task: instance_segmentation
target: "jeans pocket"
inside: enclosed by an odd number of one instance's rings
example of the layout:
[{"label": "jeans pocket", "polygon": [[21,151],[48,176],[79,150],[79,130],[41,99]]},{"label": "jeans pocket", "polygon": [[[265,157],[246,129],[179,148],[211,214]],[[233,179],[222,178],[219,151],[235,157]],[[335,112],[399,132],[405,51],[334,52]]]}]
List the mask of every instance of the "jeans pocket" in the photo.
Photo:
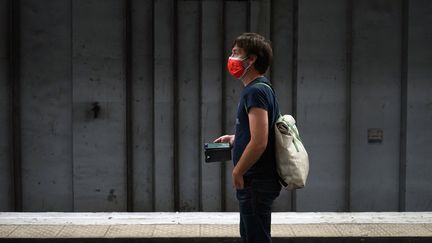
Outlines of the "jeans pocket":
[{"label": "jeans pocket", "polygon": [[248,200],[251,200],[252,196],[252,190],[250,186],[248,186],[241,189],[236,189],[236,196],[238,200],[240,203]]}]

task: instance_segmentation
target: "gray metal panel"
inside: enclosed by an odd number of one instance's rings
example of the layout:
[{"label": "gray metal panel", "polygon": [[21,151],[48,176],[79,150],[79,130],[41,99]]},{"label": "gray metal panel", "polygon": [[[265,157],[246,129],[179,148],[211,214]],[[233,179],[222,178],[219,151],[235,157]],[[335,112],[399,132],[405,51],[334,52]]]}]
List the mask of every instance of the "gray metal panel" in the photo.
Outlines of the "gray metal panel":
[{"label": "gray metal panel", "polygon": [[0,108],[3,112],[0,113],[0,187],[0,211],[8,211],[12,210],[11,205],[12,194],[10,190],[11,186],[11,173],[10,162],[11,158],[9,141],[10,131],[9,92],[9,80],[8,75],[9,73],[8,56],[9,21],[8,17],[9,9],[9,0],[0,0],[0,33],[4,33],[0,39]]},{"label": "gray metal panel", "polygon": [[[273,52],[273,61],[271,67],[271,81],[278,97],[279,107],[282,114],[292,114],[292,98],[293,93],[292,89],[293,55],[293,0],[273,0],[271,8],[272,15],[271,18],[271,37]],[[273,210],[276,211],[291,211],[291,194],[289,191],[283,190],[278,198],[275,200]]]},{"label": "gray metal panel", "polygon": [[271,21],[271,1],[269,0],[262,0],[258,1],[254,0],[250,2],[250,25],[249,27],[251,32],[255,32],[263,36],[269,40],[271,32],[270,34],[271,27],[270,29]]},{"label": "gray metal panel", "polygon": [[[352,88],[352,103],[351,148],[352,154],[351,163],[351,211],[398,211],[400,124],[400,86],[401,78],[400,74],[401,60],[401,1],[385,0],[366,0],[364,1],[353,1],[353,25]],[[369,128],[382,128],[384,132],[384,139],[382,143],[368,144],[367,132]]]},{"label": "gray metal panel", "polygon": [[[346,60],[345,37],[346,1],[342,0],[323,1],[317,0],[301,0],[299,5],[298,64],[298,84],[297,88],[298,100],[297,124],[310,158],[310,169],[307,188],[297,191],[297,211],[344,211],[345,199],[345,171],[346,111],[345,104],[346,98],[345,89],[346,79],[345,68]],[[323,193],[327,195],[317,200],[313,199]]]},{"label": "gray metal panel", "polygon": [[[223,10],[221,1],[202,1],[202,58],[201,83],[202,87],[201,92],[201,126],[202,144],[206,142],[211,142],[222,134],[222,126],[221,122],[222,112],[222,74],[221,70],[226,66],[221,66],[223,56],[221,52],[222,48],[222,12]],[[202,211],[221,211],[221,163],[212,163],[210,164],[202,164],[202,189],[201,193],[202,197]],[[201,163],[203,163],[204,157],[203,152],[201,158]]]},{"label": "gray metal panel", "polygon": [[200,152],[202,148],[200,141],[200,86],[199,68],[200,64],[200,50],[199,46],[200,38],[200,4],[196,1],[178,1],[178,18],[177,22],[178,30],[178,48],[177,56],[178,74],[178,132],[177,130],[179,154],[178,160],[179,166],[179,211],[198,211],[200,206],[200,164],[202,161]]},{"label": "gray metal panel", "polygon": [[174,21],[174,0],[162,0],[155,1],[154,24],[155,31],[154,42],[154,75],[154,122],[155,126],[154,130],[155,162],[155,182],[154,186],[155,190],[155,211],[174,211],[174,117],[174,62],[173,58],[174,54],[174,35],[173,31]]},{"label": "gray metal panel", "polygon": [[133,30],[132,37],[132,55],[133,103],[133,143],[134,195],[134,211],[153,211],[153,148],[153,83],[153,5],[152,1],[133,0],[132,3],[133,14],[132,15],[132,26]]},{"label": "gray metal panel", "polygon": [[62,0],[34,1],[25,0],[21,2],[21,28],[26,31],[21,31],[21,78],[22,154],[23,211],[72,211],[72,176],[71,125],[71,105],[70,74],[71,70],[70,63],[71,54],[70,49],[70,1]]},{"label": "gray metal panel", "polygon": [[432,21],[432,2],[425,0],[410,1],[409,25],[408,84],[407,136],[406,196],[406,211],[432,211],[432,152],[431,148],[432,140],[432,74],[431,70],[432,60],[432,31],[431,27]]},{"label": "gray metal panel", "polygon": [[293,62],[292,58],[293,48],[293,0],[286,1],[284,0],[274,0],[272,3],[272,30],[271,37],[273,52],[273,61],[271,67],[272,70],[271,75],[271,81],[278,95],[278,99],[281,112],[286,113],[292,113],[292,72]]},{"label": "gray metal panel", "polygon": [[[231,53],[231,48],[233,40],[242,33],[247,31],[247,2],[233,2],[227,1],[225,5],[225,61]],[[224,93],[225,105],[224,109],[226,121],[225,119],[226,134],[235,134],[235,123],[237,112],[238,103],[240,98],[240,95],[243,89],[243,85],[240,80],[234,78],[226,71],[225,74],[225,88]],[[232,183],[232,171],[233,167],[232,163],[228,163],[225,170],[226,180],[225,184],[226,190],[226,211],[238,211],[238,202],[236,198],[236,193]],[[236,21],[232,21],[234,17]],[[226,65],[222,68],[226,69]]]},{"label": "gray metal panel", "polygon": [[[73,6],[73,123],[74,193],[74,211],[126,211],[126,176],[125,133],[125,96],[123,34],[124,27],[123,16],[123,0],[107,0],[102,2],[95,0],[78,0],[72,2]],[[100,110],[98,117],[94,119],[93,102],[99,102]]]}]

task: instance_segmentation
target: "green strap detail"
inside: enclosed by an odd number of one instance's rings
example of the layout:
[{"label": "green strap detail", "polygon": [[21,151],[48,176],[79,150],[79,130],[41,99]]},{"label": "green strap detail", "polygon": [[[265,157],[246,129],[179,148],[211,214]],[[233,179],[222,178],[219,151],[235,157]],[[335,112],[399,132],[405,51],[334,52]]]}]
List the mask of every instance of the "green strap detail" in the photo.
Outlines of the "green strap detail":
[{"label": "green strap detail", "polygon": [[283,118],[283,122],[280,122],[286,124],[288,128],[288,133],[292,135],[293,139],[292,142],[294,145],[298,153],[299,151],[300,153],[298,146],[297,141],[301,144],[303,144],[299,134],[298,131],[295,126],[290,124],[285,120]]},{"label": "green strap detail", "polygon": [[291,130],[294,136],[293,137],[293,143],[297,151],[298,153],[299,151],[299,149],[297,144],[296,141],[297,139],[302,145],[302,141],[299,135],[298,131],[293,125],[286,123],[288,125],[290,132]]},{"label": "green strap detail", "polygon": [[287,124],[290,129],[291,130],[295,133],[294,134],[299,141],[302,142],[302,141],[299,134],[297,129],[292,126],[292,125],[287,123]]},{"label": "green strap detail", "polygon": [[293,139],[293,143],[297,151],[298,153],[299,151],[298,146],[297,146],[295,138]]}]

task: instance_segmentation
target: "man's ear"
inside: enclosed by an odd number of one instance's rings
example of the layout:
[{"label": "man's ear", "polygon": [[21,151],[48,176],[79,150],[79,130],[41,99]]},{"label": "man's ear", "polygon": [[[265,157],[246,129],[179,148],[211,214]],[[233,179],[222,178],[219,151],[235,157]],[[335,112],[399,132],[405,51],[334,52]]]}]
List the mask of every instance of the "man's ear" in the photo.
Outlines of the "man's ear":
[{"label": "man's ear", "polygon": [[250,55],[248,59],[248,61],[249,63],[247,64],[251,65],[255,63],[257,58],[257,56],[255,55]]}]

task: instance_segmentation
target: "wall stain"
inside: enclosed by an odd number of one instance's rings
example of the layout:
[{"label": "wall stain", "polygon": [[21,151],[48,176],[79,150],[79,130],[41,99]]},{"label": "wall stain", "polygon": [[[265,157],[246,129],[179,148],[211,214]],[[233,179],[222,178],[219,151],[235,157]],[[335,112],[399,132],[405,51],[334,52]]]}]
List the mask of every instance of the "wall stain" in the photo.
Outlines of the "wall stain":
[{"label": "wall stain", "polygon": [[114,193],[115,191],[116,190],[112,189],[111,188],[110,193],[107,198],[108,201],[110,202],[117,201],[117,197]]}]

